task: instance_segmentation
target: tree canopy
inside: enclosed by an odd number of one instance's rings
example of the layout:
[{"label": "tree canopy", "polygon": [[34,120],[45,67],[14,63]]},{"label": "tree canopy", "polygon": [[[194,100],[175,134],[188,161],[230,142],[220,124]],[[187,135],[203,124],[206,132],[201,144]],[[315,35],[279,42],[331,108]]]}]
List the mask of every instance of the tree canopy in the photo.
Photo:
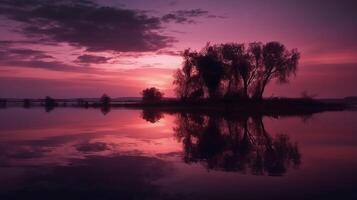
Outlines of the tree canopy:
[{"label": "tree canopy", "polygon": [[142,91],[142,94],[141,92],[143,99],[143,101],[148,102],[157,102],[161,100],[163,98],[164,94],[157,89],[158,88],[152,87],[150,88],[148,88]]}]

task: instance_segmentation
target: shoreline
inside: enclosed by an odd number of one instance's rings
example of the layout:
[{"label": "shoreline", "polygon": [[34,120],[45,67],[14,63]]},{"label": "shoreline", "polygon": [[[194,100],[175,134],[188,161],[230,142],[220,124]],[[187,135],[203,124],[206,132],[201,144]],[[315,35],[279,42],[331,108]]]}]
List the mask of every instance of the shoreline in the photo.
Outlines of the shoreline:
[{"label": "shoreline", "polygon": [[106,110],[110,110],[112,108],[122,108],[148,110],[154,110],[159,112],[176,113],[180,112],[195,113],[213,113],[215,112],[227,115],[237,114],[258,115],[278,116],[299,115],[310,115],[316,113],[328,111],[339,111],[354,110],[352,105],[340,103],[328,103],[313,99],[299,98],[269,98],[271,99],[255,100],[203,100],[192,102],[187,102],[176,100],[164,100],[157,102],[129,101],[113,101],[108,104],[104,104],[97,100],[93,100],[89,102],[85,101],[78,101],[78,99],[56,99],[50,104],[46,104],[45,99],[27,100],[28,101],[17,99],[14,101],[8,101],[0,107],[0,108],[15,107],[22,107],[26,108],[39,107],[44,107],[48,112],[54,109],[64,107],[82,108],[86,109],[91,108]]}]

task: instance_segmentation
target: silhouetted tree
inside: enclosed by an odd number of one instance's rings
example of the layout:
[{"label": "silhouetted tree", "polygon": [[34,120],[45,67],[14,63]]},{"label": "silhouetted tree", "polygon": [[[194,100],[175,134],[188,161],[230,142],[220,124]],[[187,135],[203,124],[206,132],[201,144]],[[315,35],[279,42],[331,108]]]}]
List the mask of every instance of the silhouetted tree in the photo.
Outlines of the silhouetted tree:
[{"label": "silhouetted tree", "polygon": [[198,73],[208,91],[208,96],[211,98],[217,98],[220,94],[219,87],[224,75],[223,63],[221,61],[219,57],[219,53],[218,49],[214,46],[211,46],[207,45],[205,49],[196,56],[195,61],[196,67],[198,71]]},{"label": "silhouetted tree", "polygon": [[45,105],[45,108],[46,112],[49,112],[53,110],[58,104],[56,101],[56,100],[49,96],[46,96],[44,101]]},{"label": "silhouetted tree", "polygon": [[184,59],[184,64],[182,70],[177,71],[174,78],[175,78],[174,83],[176,86],[176,94],[183,99],[191,99],[195,100],[204,96],[204,88],[208,92],[207,96],[211,98],[217,98],[220,94],[220,83],[223,78],[224,74],[224,70],[222,66],[221,60],[219,56],[219,52],[216,46],[210,46],[208,43],[207,46],[199,52],[191,51],[189,49],[185,51],[183,55]]},{"label": "silhouetted tree", "polygon": [[183,55],[184,59],[184,63],[182,69],[179,69],[175,72],[174,77],[175,92],[178,97],[183,100],[196,100],[201,98],[204,96],[203,85],[198,74],[194,64],[197,54],[196,52],[192,52],[188,49],[184,51]]},{"label": "silhouetted tree", "polygon": [[142,91],[142,97],[143,101],[148,102],[157,102],[162,100],[164,94],[157,89],[158,88],[152,87],[150,88],[148,88]]},{"label": "silhouetted tree", "polygon": [[226,92],[225,96],[235,96],[239,93],[238,89],[240,84],[240,75],[238,63],[238,57],[240,57],[242,50],[243,45],[230,43],[225,44],[221,45],[221,52],[225,70],[225,80],[227,81]]},{"label": "silhouetted tree", "polygon": [[86,100],[80,98],[76,100],[78,106],[85,107],[83,108],[88,108],[89,106],[89,102]]},{"label": "silhouetted tree", "polygon": [[101,98],[100,97],[100,101],[102,105],[103,106],[107,107],[110,106],[111,100],[111,99],[107,94],[103,94]]},{"label": "silhouetted tree", "polygon": [[251,62],[249,53],[246,49],[244,44],[227,43],[229,44],[222,44],[221,47],[222,56],[227,69],[226,72],[226,76],[228,79],[228,89],[227,87],[228,94],[234,93],[239,94],[240,90],[239,86],[242,85],[242,95],[245,99],[249,97],[248,93],[248,89],[251,82],[253,78],[252,78],[255,73],[254,66]]},{"label": "silhouetted tree", "polygon": [[31,105],[31,100],[29,99],[25,99],[24,98],[23,103],[24,108],[29,108]]},{"label": "silhouetted tree", "polygon": [[295,48],[289,52],[284,45],[278,42],[269,42],[263,46],[262,51],[261,50],[262,55],[260,56],[262,65],[262,70],[260,71],[260,75],[256,85],[256,89],[254,97],[261,99],[263,96],[264,91],[267,85],[272,79],[276,78],[279,83],[284,83],[288,82],[288,78],[292,75],[295,75],[297,68],[300,55]]},{"label": "silhouetted tree", "polygon": [[5,99],[0,99],[0,107],[6,107],[7,105],[7,100]]}]

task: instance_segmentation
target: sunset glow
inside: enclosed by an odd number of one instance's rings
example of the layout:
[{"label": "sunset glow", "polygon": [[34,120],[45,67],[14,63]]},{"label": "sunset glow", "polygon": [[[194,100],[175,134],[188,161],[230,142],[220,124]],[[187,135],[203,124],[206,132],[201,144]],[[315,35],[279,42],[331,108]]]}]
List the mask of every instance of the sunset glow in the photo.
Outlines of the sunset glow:
[{"label": "sunset glow", "polygon": [[[356,12],[356,2],[347,0],[342,3],[335,1],[234,1],[229,0],[220,2],[199,0],[195,1],[155,0],[148,3],[140,0],[128,1],[99,0],[87,1],[65,1],[58,3],[36,0],[31,2],[4,0],[0,3],[0,88],[2,97],[42,97],[46,95],[57,97],[74,97],[78,96],[95,97],[107,92],[112,96],[139,96],[141,90],[147,87],[156,87],[165,92],[166,96],[175,96],[172,91],[173,71],[181,66],[183,60],[181,56],[182,51],[188,48],[199,50],[208,42],[212,44],[227,42],[280,41],[290,48],[296,48],[302,53],[297,78],[290,81],[291,90],[287,90],[282,86],[271,84],[265,96],[299,96],[304,90],[322,97],[344,97],[355,93],[353,86],[357,84],[355,77],[357,73]],[[338,77],[351,85],[342,87],[334,77]],[[316,76],[309,76],[313,70]],[[41,12],[42,8],[49,12]],[[333,77],[326,74],[335,74]]]}]

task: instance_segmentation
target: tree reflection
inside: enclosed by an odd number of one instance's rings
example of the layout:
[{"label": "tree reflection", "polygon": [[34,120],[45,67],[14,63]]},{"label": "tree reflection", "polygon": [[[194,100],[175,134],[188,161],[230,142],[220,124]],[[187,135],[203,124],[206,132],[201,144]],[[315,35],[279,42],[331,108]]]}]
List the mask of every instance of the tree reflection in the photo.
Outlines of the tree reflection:
[{"label": "tree reflection", "polygon": [[107,115],[111,110],[111,107],[109,106],[101,106],[100,108],[103,115]]},{"label": "tree reflection", "polygon": [[199,162],[204,164],[209,169],[229,171],[235,171],[245,173],[250,173],[256,175],[282,176],[289,167],[295,167],[299,166],[301,156],[297,144],[290,141],[288,135],[282,134],[271,136],[265,129],[261,116],[245,117],[217,116],[196,114],[180,113],[177,119],[177,125],[174,129],[176,137],[183,143],[184,159],[185,163],[192,163]]},{"label": "tree reflection", "polygon": [[143,109],[142,114],[141,112],[141,117],[145,120],[149,122],[154,123],[158,121],[162,118],[163,118],[163,116],[162,112],[156,109]]}]

